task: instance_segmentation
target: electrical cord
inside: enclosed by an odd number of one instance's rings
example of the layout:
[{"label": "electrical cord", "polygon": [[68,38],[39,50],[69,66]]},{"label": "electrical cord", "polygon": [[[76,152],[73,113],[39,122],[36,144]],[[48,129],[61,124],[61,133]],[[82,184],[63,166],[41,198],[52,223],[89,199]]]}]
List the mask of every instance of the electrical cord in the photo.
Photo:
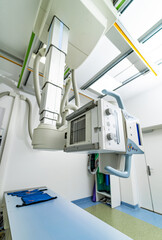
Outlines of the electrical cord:
[{"label": "electrical cord", "polygon": [[72,82],[74,93],[75,99],[75,103],[77,107],[80,107],[80,99],[78,90],[77,85],[74,74],[74,70],[72,70]]},{"label": "electrical cord", "polygon": [[0,98],[5,96],[9,96],[11,94],[9,93],[11,92],[8,91],[0,93]]},{"label": "electrical cord", "polygon": [[41,57],[43,57],[45,54],[45,50],[46,50],[45,48],[41,48],[37,54],[34,61],[33,70],[33,77],[34,89],[35,93],[38,106],[40,107],[41,97],[41,93],[39,81],[39,64]]},{"label": "electrical cord", "polygon": [[[99,166],[99,154],[89,154],[88,157],[88,172],[93,175],[97,173],[97,170]],[[93,171],[91,167],[92,163],[92,159],[95,163],[93,164],[94,166]]]},{"label": "electrical cord", "polygon": [[[32,134],[33,136],[32,131],[32,105],[30,100],[24,96],[22,95],[20,95],[20,99],[26,101],[28,105],[29,109],[28,114],[28,129],[29,135],[32,141]],[[15,98],[16,96],[16,94],[14,93],[12,93],[8,91],[0,93],[0,98],[6,96],[10,96]]]},{"label": "electrical cord", "polygon": [[33,134],[32,133],[32,125],[31,127],[32,123],[32,106],[31,102],[27,97],[25,101],[27,102],[29,108],[28,117],[28,127],[29,135],[32,141]]}]

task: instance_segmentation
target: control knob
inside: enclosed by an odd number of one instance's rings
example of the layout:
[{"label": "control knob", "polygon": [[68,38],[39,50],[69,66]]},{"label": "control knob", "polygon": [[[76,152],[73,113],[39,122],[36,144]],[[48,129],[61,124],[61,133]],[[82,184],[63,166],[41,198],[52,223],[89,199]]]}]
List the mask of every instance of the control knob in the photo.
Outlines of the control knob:
[{"label": "control knob", "polygon": [[107,135],[107,139],[110,140],[114,140],[114,136],[115,137],[113,133],[108,133]]},{"label": "control knob", "polygon": [[114,113],[113,112],[111,108],[109,108],[105,110],[106,115],[110,115]]}]

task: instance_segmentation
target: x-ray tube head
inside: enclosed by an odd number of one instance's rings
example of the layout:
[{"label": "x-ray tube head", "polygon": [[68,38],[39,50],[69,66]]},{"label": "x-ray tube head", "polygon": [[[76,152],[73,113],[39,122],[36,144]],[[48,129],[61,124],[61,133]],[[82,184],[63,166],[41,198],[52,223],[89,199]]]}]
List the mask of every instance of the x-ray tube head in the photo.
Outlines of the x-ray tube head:
[{"label": "x-ray tube head", "polygon": [[67,135],[67,139],[66,144],[65,151],[69,152],[74,151],[86,151],[89,153],[100,152],[104,153],[105,152],[125,152],[125,140],[123,126],[122,114],[121,109],[114,105],[102,99],[91,102],[82,107],[67,117],[68,124]]},{"label": "x-ray tube head", "polygon": [[[107,163],[104,168],[107,173],[110,174],[115,175],[119,177],[126,178],[130,176],[131,164],[131,158],[133,154],[140,154],[144,153],[143,150],[141,131],[138,119],[129,114],[125,109],[121,109],[118,105],[114,105],[104,99],[99,99],[101,100],[91,102],[82,107],[75,112],[67,116],[68,125],[67,132],[67,136],[65,148],[64,150],[67,152],[86,152],[90,154],[97,153],[102,154],[102,156],[106,156],[108,162]],[[125,162],[123,170],[118,169],[113,167],[112,162],[121,161],[124,156]],[[114,160],[112,160],[112,156],[115,156]]]}]

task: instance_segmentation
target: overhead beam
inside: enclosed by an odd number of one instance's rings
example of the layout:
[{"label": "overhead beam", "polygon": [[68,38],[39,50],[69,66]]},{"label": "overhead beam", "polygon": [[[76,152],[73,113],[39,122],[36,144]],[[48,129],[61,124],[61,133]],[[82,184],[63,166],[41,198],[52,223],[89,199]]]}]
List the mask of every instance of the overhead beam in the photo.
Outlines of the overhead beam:
[{"label": "overhead beam", "polygon": [[156,24],[145,33],[137,40],[141,43],[145,43],[147,41],[157,33],[161,30],[162,30],[162,20],[159,20]]}]

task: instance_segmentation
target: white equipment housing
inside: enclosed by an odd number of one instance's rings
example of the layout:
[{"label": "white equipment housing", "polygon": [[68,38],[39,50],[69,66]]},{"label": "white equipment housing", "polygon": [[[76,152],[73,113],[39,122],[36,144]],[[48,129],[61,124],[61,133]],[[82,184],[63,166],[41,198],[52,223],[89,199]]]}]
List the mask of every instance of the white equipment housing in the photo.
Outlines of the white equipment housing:
[{"label": "white equipment housing", "polygon": [[137,154],[142,153],[143,151],[141,132],[138,119],[137,119],[130,115],[124,110],[115,105],[114,105],[103,99],[99,99],[101,100],[91,102],[85,105],[70,115],[66,118],[68,122],[67,137],[65,151],[69,152],[78,151],[86,151],[89,153],[104,153]]},{"label": "white equipment housing", "polygon": [[108,151],[111,152],[118,152],[123,153],[126,151],[125,146],[125,139],[124,135],[122,114],[121,109],[102,99],[91,102],[87,104],[67,117],[68,123],[67,143],[66,146],[65,151],[86,151],[89,153],[93,153],[98,152],[103,153]]},{"label": "white equipment housing", "polygon": [[[143,149],[142,136],[140,127],[138,119],[137,119],[129,114],[124,110],[124,106],[120,97],[118,94],[104,90],[106,94],[115,97],[118,103],[118,106],[112,104],[108,102],[103,99],[97,101],[93,101],[85,105],[67,117],[68,124],[66,145],[64,150],[67,152],[76,152],[83,151],[91,154],[94,153],[100,153],[100,159],[107,159],[106,161],[105,170],[109,173],[123,178],[127,178],[130,176],[131,164],[131,158],[133,154],[144,154]],[[123,160],[125,158],[124,170],[120,168],[120,164]],[[114,169],[114,165],[116,166]]]}]

